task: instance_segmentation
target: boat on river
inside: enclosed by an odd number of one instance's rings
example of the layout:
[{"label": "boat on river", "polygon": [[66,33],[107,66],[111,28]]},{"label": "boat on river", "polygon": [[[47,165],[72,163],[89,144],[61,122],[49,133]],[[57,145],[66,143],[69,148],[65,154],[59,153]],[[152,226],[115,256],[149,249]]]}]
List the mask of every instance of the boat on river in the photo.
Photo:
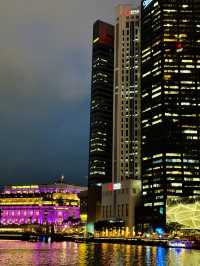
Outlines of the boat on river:
[{"label": "boat on river", "polygon": [[191,241],[184,239],[175,239],[171,240],[168,240],[167,245],[168,247],[177,248],[192,248],[194,244],[193,241]]}]

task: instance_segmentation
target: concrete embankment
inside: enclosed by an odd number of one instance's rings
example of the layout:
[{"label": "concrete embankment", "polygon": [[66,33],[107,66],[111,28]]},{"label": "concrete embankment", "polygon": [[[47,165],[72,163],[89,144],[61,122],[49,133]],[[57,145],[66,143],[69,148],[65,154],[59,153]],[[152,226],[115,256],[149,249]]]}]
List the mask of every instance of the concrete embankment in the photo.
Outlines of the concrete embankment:
[{"label": "concrete embankment", "polygon": [[[33,235],[25,233],[26,234],[5,233],[4,234],[0,234],[0,239],[14,240],[18,240],[34,242],[38,241],[45,242],[63,241],[67,241],[81,243],[102,243],[123,244],[135,245],[152,246],[156,246],[169,247],[168,243],[169,244],[167,239],[154,239],[132,238],[119,238],[115,237],[111,238],[103,237],[87,237],[71,236],[67,236],[59,234],[50,235],[40,234],[33,234]],[[184,248],[200,249],[200,241],[192,241],[190,246]],[[179,246],[174,246],[177,247]]]},{"label": "concrete embankment", "polygon": [[36,240],[40,241],[42,239],[47,239],[50,237],[52,242],[53,241],[66,241],[79,242],[92,243],[90,242],[99,243],[114,243],[125,244],[144,245],[150,245],[155,246],[159,245],[166,246],[167,242],[167,240],[148,240],[136,238],[108,238],[98,237],[100,238],[91,237],[87,238],[75,236],[66,236],[58,234],[50,235],[39,234],[37,235],[26,234],[4,233],[5,234],[0,234],[0,239],[21,240],[28,240],[26,241],[32,240]]},{"label": "concrete embankment", "polygon": [[161,239],[155,240],[149,240],[137,238],[105,238],[101,237],[97,238],[85,238],[73,237],[71,238],[65,237],[65,240],[79,242],[85,242],[90,243],[88,242],[101,243],[108,243],[125,244],[140,245],[157,246],[167,246],[167,240],[159,240]]}]

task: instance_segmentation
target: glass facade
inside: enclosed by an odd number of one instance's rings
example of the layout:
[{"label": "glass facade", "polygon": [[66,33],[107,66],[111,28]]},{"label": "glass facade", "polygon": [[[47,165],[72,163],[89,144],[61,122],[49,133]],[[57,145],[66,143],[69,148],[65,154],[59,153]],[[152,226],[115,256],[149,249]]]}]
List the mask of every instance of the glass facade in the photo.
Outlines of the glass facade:
[{"label": "glass facade", "polygon": [[93,40],[92,63],[92,77],[91,92],[90,127],[89,159],[89,185],[108,182],[111,180],[112,170],[112,119],[113,97],[113,44],[114,40],[113,31],[113,26],[109,24],[99,21],[94,24],[93,33]]},{"label": "glass facade", "polygon": [[88,185],[88,222],[95,222],[100,216],[101,192],[101,187],[102,183],[111,182],[112,178],[112,131],[113,109],[113,71],[114,49],[114,27],[107,23],[98,20],[94,23],[93,30],[92,62],[91,98],[90,111],[90,129],[89,152],[89,162]]},{"label": "glass facade", "polygon": [[200,173],[199,169],[200,165],[200,111],[200,16],[200,1],[196,0],[184,0],[180,1],[170,0],[156,0],[148,1],[146,0],[142,2],[142,30],[141,34],[142,38],[141,42],[142,54],[142,78],[141,82],[142,94],[142,186],[144,205],[152,209],[152,222],[155,223],[153,216],[157,217],[154,212],[160,215],[160,221],[165,225],[166,219],[166,202],[167,198],[183,197],[196,198],[200,193]]}]

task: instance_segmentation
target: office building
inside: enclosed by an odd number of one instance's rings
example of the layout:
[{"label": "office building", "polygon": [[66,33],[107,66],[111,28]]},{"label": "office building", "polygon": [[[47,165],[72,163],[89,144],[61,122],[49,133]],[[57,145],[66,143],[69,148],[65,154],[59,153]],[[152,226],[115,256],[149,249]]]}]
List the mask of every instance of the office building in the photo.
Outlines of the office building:
[{"label": "office building", "polygon": [[180,1],[168,0],[142,0],[141,40],[142,58],[142,66],[141,70],[142,78],[141,84],[142,98],[142,189],[144,203],[144,207],[150,210],[151,216],[148,222],[154,226],[166,224],[166,220],[167,206],[166,202],[179,202],[184,198],[191,200],[197,199],[200,194],[200,147],[200,114],[200,35],[200,1],[196,0],[184,0]]},{"label": "office building", "polygon": [[134,9],[129,5],[120,5],[116,7],[115,43],[114,78],[114,97],[113,112],[114,116],[113,123],[113,182],[117,183],[127,179],[140,179],[141,170],[140,159],[140,90],[140,61],[139,57],[140,41],[140,14],[139,9]]},{"label": "office building", "polygon": [[140,48],[140,10],[134,8],[130,5],[117,5],[116,10],[115,39],[114,48],[114,82],[113,105],[113,168],[112,183],[103,185],[102,194],[102,201],[101,220],[111,219],[117,221],[122,220],[129,233],[134,232],[135,218],[135,208],[138,202],[140,191],[141,160],[140,139],[140,81],[139,77],[140,73],[140,58],[139,54]]},{"label": "office building", "polygon": [[140,202],[141,190],[141,180],[136,180],[128,179],[120,183],[113,183],[115,184],[110,183],[102,185],[102,204],[101,220],[103,221],[120,222],[117,227],[121,227],[119,231],[120,231],[119,235],[123,236],[122,231],[126,232],[126,237],[131,237],[135,236],[136,226],[136,211],[135,211],[137,207]]},{"label": "office building", "polygon": [[92,64],[91,98],[90,113],[90,129],[89,152],[89,163],[88,186],[88,222],[95,222],[100,217],[101,203],[101,185],[107,182],[111,182],[112,176],[112,132],[113,110],[113,71],[114,49],[114,27],[107,23],[98,20],[94,23],[93,28]]}]

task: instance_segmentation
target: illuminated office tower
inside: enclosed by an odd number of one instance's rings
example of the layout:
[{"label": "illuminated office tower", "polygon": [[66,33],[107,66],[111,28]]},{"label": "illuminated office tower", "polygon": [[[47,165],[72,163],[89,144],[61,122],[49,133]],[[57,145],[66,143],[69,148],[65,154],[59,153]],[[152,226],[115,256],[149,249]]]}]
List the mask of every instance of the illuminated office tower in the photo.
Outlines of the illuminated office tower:
[{"label": "illuminated office tower", "polygon": [[191,202],[197,200],[200,195],[200,173],[199,169],[200,165],[200,132],[199,128],[200,122],[200,0],[183,0],[179,1],[169,0],[142,0],[141,42],[142,54],[142,80],[141,82],[142,100],[142,190],[144,205],[150,210],[151,216],[149,220],[152,225],[165,224],[168,218],[168,203],[174,204],[185,198]]},{"label": "illuminated office tower", "polygon": [[[119,219],[123,220],[127,229],[134,230],[135,220],[135,207],[138,201],[138,197],[140,193],[141,165],[140,134],[140,63],[140,10],[134,8],[130,5],[117,5],[116,10],[115,39],[114,50],[114,83],[113,106],[113,151],[112,200],[111,212],[110,213],[113,219]],[[103,200],[102,208],[106,209],[108,201],[106,196]]]},{"label": "illuminated office tower", "polygon": [[114,27],[107,23],[98,20],[94,23],[93,30],[92,64],[92,74],[91,95],[90,118],[90,131],[89,154],[89,165],[88,188],[89,186],[88,195],[88,222],[93,222],[97,220],[100,214],[101,206],[101,187],[102,183],[111,182],[112,177],[112,131],[113,109],[113,75],[114,45]]},{"label": "illuminated office tower", "polygon": [[129,179],[140,179],[140,171],[141,167],[140,162],[140,82],[139,80],[140,70],[139,66],[140,62],[139,58],[140,42],[139,43],[140,35],[140,17],[138,9],[134,9],[129,5],[120,5],[116,7],[115,43],[114,68],[114,82],[113,115],[114,115],[113,122],[113,182],[116,183]]}]

